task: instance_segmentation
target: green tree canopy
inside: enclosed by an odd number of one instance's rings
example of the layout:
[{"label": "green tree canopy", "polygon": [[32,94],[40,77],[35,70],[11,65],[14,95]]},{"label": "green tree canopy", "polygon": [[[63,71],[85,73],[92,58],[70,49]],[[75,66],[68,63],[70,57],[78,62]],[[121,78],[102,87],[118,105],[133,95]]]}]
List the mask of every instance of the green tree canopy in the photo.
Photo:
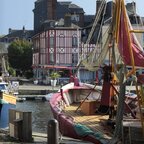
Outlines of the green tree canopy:
[{"label": "green tree canopy", "polygon": [[30,69],[31,69],[32,63],[32,43],[28,42],[30,41],[22,40],[17,40],[13,42],[9,45],[8,50],[8,59],[10,66],[14,68],[15,69],[20,70],[24,72]]}]

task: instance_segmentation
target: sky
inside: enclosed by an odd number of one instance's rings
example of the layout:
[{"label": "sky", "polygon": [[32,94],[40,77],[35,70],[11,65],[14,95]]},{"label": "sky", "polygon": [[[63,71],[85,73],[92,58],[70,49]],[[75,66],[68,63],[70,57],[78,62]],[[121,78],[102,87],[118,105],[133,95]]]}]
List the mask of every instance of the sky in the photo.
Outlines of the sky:
[{"label": "sky", "polygon": [[[3,35],[8,34],[8,30],[9,28],[16,29],[22,29],[24,25],[27,30],[32,30],[33,28],[33,16],[34,2],[37,0],[0,0],[0,35]],[[57,0],[60,1],[70,1],[75,4],[76,4],[84,9],[86,15],[87,14],[95,14],[96,8],[96,0]],[[144,9],[143,11],[144,4],[144,0],[133,0],[134,1],[136,2],[137,12],[139,15],[144,17]],[[127,1],[125,2],[132,2],[132,0],[125,0]]]}]

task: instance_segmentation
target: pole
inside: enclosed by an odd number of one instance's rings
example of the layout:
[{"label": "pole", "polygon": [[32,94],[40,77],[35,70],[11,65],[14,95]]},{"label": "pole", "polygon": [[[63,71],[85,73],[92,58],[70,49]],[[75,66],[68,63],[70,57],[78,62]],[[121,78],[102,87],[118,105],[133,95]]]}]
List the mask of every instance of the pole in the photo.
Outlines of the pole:
[{"label": "pole", "polygon": [[[77,27],[77,44],[78,56],[78,63],[79,61],[79,29]],[[80,72],[79,68],[80,70],[80,66],[78,69],[77,76],[80,81]]]}]

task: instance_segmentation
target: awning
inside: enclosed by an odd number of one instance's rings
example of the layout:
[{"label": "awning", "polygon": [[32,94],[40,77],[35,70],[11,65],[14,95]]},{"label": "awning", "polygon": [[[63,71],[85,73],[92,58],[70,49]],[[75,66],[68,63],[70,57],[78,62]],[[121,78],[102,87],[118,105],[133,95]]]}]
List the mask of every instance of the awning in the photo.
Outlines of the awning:
[{"label": "awning", "polygon": [[66,66],[62,66],[54,65],[40,65],[38,66],[34,65],[31,67],[36,68],[47,68],[51,69],[49,68],[54,69],[64,69],[71,70],[77,67]]}]

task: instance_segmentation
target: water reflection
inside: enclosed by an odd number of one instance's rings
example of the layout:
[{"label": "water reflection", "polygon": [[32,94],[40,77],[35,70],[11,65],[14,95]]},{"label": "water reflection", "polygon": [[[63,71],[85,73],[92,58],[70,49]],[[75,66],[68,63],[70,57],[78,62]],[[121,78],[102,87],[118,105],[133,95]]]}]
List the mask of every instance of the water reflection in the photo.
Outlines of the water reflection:
[{"label": "water reflection", "polygon": [[45,133],[47,132],[47,125],[49,120],[53,117],[52,114],[49,103],[47,102],[43,102],[39,100],[34,100],[36,101],[25,101],[21,103],[22,102],[17,102],[17,104],[16,108],[20,109],[18,110],[31,111],[32,113],[32,130],[36,132],[40,132]]}]

